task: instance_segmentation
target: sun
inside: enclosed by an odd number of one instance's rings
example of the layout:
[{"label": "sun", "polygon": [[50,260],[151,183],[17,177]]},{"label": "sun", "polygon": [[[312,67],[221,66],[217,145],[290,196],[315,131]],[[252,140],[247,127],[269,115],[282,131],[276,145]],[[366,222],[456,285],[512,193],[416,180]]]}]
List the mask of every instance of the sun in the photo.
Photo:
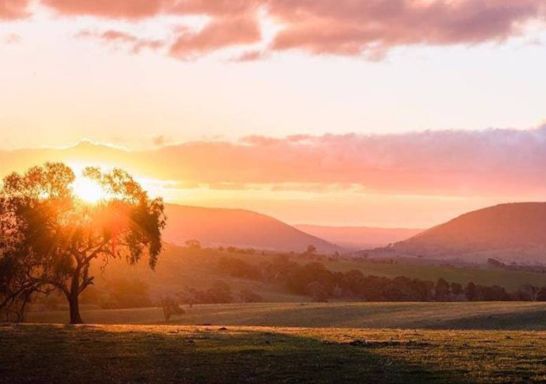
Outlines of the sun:
[{"label": "sun", "polygon": [[86,202],[91,204],[95,204],[102,200],[105,200],[107,197],[107,193],[101,185],[95,181],[83,176],[77,177],[72,186],[72,190],[77,197]]}]

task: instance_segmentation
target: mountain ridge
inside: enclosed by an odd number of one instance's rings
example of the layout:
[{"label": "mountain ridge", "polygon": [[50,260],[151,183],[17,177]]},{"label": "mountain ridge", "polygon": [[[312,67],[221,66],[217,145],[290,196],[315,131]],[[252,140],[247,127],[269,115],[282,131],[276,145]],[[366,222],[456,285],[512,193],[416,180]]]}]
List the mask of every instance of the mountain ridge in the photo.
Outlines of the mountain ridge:
[{"label": "mountain ridge", "polygon": [[309,245],[315,246],[319,252],[329,253],[341,250],[342,247],[302,231],[273,217],[245,209],[211,208],[171,204],[166,204],[167,226],[164,232],[164,239],[168,242],[178,245],[184,245],[187,240],[199,240],[204,246],[232,246],[246,248],[254,248],[266,250],[304,252]]},{"label": "mountain ridge", "polygon": [[383,247],[396,242],[407,239],[425,230],[424,229],[410,228],[396,228],[363,226],[335,226],[304,224],[298,224],[293,227],[346,248],[355,250],[359,249]]},{"label": "mountain ridge", "polygon": [[405,240],[394,244],[390,249],[391,253],[401,254],[420,257],[483,262],[490,258],[494,258],[507,262],[530,263],[546,263],[546,202],[521,202],[519,203],[507,203],[484,208],[466,213]]}]

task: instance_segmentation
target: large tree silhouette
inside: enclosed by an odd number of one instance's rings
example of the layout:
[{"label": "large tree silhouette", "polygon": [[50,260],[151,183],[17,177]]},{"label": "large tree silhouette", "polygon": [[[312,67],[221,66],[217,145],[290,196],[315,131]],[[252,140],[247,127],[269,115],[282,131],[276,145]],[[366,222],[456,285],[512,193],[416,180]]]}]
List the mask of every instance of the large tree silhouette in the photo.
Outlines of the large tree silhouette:
[{"label": "large tree silhouette", "polygon": [[61,163],[48,163],[43,166],[30,168],[24,175],[13,173],[5,178],[0,193],[0,308],[14,306],[20,311],[32,295],[38,292],[60,291],[67,299],[70,310],[70,323],[82,323],[79,308],[79,296],[93,281],[90,271],[91,263],[99,261],[104,267],[112,258],[125,258],[130,265],[137,262],[144,256],[148,257],[149,266],[153,269],[161,250],[161,232],[165,225],[164,207],[161,199],[150,199],[141,186],[127,173],[118,169],[103,173],[98,168],[86,168],[82,176],[96,183],[104,192],[100,200],[92,204],[85,202],[74,193],[73,187],[76,177],[72,169]]}]

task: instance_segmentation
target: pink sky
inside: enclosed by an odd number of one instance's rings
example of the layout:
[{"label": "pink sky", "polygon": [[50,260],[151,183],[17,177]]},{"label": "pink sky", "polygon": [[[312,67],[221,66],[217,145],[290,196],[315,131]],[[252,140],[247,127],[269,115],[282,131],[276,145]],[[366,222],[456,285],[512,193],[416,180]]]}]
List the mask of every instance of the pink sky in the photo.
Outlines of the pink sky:
[{"label": "pink sky", "polygon": [[[240,207],[268,213],[293,223],[352,224],[391,226],[430,226],[470,209],[507,201],[543,200],[546,187],[545,130],[546,90],[546,3],[541,0],[374,0],[370,1],[276,0],[209,1],[201,0],[0,0],[0,85],[0,174],[50,159],[126,167],[170,201],[198,205]],[[71,147],[84,140],[118,147],[115,151],[93,148],[92,152],[51,150],[25,151],[21,149]]]}]

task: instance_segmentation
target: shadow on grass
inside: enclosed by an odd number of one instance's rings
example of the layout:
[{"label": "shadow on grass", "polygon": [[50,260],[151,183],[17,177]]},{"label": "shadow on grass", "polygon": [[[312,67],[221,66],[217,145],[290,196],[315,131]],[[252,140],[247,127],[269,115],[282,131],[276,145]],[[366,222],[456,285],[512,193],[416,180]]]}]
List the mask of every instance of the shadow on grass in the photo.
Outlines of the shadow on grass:
[{"label": "shadow on grass", "polygon": [[303,336],[248,330],[235,330],[197,327],[189,332],[187,328],[163,327],[159,331],[151,327],[149,332],[120,327],[109,328],[86,326],[81,327],[24,325],[0,327],[0,383],[26,383],[284,383],[458,383],[457,372],[437,369],[433,371],[422,366],[408,364],[399,359],[380,356],[374,346],[366,343],[354,342],[349,344],[327,343],[317,339]]},{"label": "shadow on grass", "polygon": [[429,329],[448,329],[471,330],[526,330],[541,331],[546,330],[546,310],[540,311],[535,311],[512,313],[502,313],[471,316],[452,320],[443,320],[437,324],[429,325],[422,327]]}]

